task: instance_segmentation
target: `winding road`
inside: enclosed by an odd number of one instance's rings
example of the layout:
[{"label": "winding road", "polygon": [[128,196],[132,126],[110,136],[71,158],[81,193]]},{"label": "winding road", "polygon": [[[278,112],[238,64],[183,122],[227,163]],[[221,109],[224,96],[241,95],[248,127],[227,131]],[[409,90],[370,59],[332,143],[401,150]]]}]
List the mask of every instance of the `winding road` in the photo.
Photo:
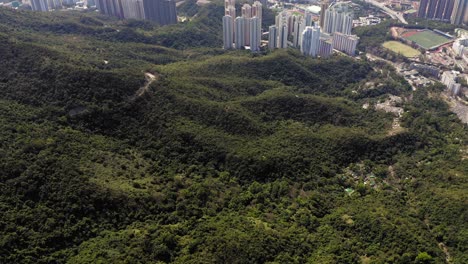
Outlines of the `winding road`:
[{"label": "winding road", "polygon": [[400,12],[397,12],[387,7],[382,3],[378,2],[374,0],[364,0],[364,1],[377,7],[381,9],[390,16],[394,19],[398,19],[401,23],[405,24],[409,24],[408,23],[403,16],[404,15]]}]

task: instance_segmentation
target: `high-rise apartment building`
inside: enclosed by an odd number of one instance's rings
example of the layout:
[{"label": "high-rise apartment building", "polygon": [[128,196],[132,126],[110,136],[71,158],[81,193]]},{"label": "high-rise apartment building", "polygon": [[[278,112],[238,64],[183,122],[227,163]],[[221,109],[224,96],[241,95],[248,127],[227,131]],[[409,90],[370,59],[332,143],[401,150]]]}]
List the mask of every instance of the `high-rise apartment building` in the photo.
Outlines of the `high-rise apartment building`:
[{"label": "high-rise apartment building", "polygon": [[333,38],[332,45],[333,43],[333,48],[343,52],[351,56],[355,56],[356,47],[358,43],[359,39],[360,38],[354,35],[349,35],[338,32],[333,33]]},{"label": "high-rise apartment building", "polygon": [[104,14],[115,16],[122,19],[124,18],[147,19],[162,25],[173,24],[177,23],[177,18],[175,2],[174,0],[96,0],[96,6],[99,11]]},{"label": "high-rise apartment building", "polygon": [[224,1],[225,9],[226,9],[230,6],[235,6],[235,0],[226,0]]},{"label": "high-rise apartment building", "polygon": [[275,24],[277,28],[278,32],[277,48],[287,48],[288,40],[288,33],[289,31],[288,26],[289,16],[287,11],[281,11],[275,18]]},{"label": "high-rise apartment building", "polygon": [[244,31],[244,38],[243,36],[244,42],[244,46],[249,46],[250,44],[250,27],[249,20],[252,16],[252,9],[250,5],[248,4],[244,4],[241,9],[241,13],[243,18],[245,19],[244,28],[243,33]]},{"label": "high-rise apartment building", "polygon": [[121,0],[96,0],[96,6],[97,8],[102,14],[106,14],[111,16],[115,16],[121,19],[125,18],[124,17],[124,14]]},{"label": "high-rise apartment building", "polygon": [[332,39],[328,38],[320,37],[319,44],[318,56],[322,57],[323,58],[327,58],[332,54],[333,48]]},{"label": "high-rise apartment building", "polygon": [[451,23],[454,24],[458,25],[463,24],[468,25],[468,0],[455,0],[454,7],[451,16]]},{"label": "high-rise apartment building", "polygon": [[[261,26],[262,6],[261,2],[255,1],[253,5],[245,4],[241,8],[241,16],[236,17],[234,20],[231,14],[235,15],[235,0],[225,0],[225,16],[223,19],[223,32],[224,48],[226,49],[232,47],[233,42],[236,49],[241,49],[242,47],[249,46],[252,52],[260,51],[262,30]],[[229,25],[232,25],[232,30],[228,30]],[[226,35],[230,33],[232,37]],[[231,40],[231,45],[228,44]],[[226,18],[230,16],[230,19]]]},{"label": "high-rise apartment building", "polygon": [[225,0],[225,14],[226,16],[230,16],[232,19],[232,41],[235,41],[235,25],[234,20],[236,17],[236,11],[235,4],[235,0]]},{"label": "high-rise apartment building", "polygon": [[428,7],[429,1],[430,0],[420,0],[417,16],[420,17],[424,17],[426,15],[426,11]]},{"label": "high-rise apartment building", "polygon": [[225,8],[225,15],[228,15],[235,18],[236,16],[236,11],[235,6],[231,5]]},{"label": "high-rise apartment building", "polygon": [[145,19],[143,0],[129,0],[125,1],[122,1],[122,5],[123,13],[124,18],[143,19]]},{"label": "high-rise apartment building", "polygon": [[347,3],[343,2],[339,2],[332,5],[327,9],[325,10],[324,15],[325,13],[323,31],[327,33],[332,34],[338,32],[345,34],[351,34],[351,32],[353,21],[353,14],[352,7]]},{"label": "high-rise apartment building", "polygon": [[[324,27],[325,17],[325,12],[328,8],[329,4],[328,0],[322,0],[320,7],[321,7],[320,14],[320,26],[323,30]],[[310,26],[312,25],[308,25],[306,26]]]},{"label": "high-rise apartment building", "polygon": [[287,48],[288,46],[288,28],[287,23],[281,23],[280,27],[279,27],[277,47],[280,48]]},{"label": "high-rise apartment building", "polygon": [[306,27],[303,32],[301,47],[301,52],[303,55],[315,57],[318,55],[319,46],[320,42],[320,28],[319,26],[316,26],[312,27]]},{"label": "high-rise apartment building", "polygon": [[237,49],[241,49],[244,45],[245,41],[244,40],[245,33],[244,35],[245,23],[246,25],[245,21],[246,19],[242,17],[237,17],[235,20],[235,48]]},{"label": "high-rise apartment building", "polygon": [[301,44],[302,34],[305,28],[305,23],[303,19],[301,18],[294,20],[294,22],[292,35],[293,37],[293,46],[295,47],[299,47]]},{"label": "high-rise apartment building", "polygon": [[64,6],[61,5],[63,4],[62,0],[48,0],[49,6],[52,9],[60,9]]},{"label": "high-rise apartment building", "polygon": [[241,8],[241,13],[242,17],[247,18],[251,18],[252,16],[252,7],[248,4],[244,4]]},{"label": "high-rise apartment building", "polygon": [[260,50],[261,38],[261,22],[260,18],[256,17],[251,17],[253,18],[248,19],[250,28],[249,33],[250,31],[250,48],[252,52],[255,52]]},{"label": "high-rise apartment building", "polygon": [[32,10],[35,11],[43,11],[41,12],[49,11],[63,8],[62,3],[63,5],[62,0],[31,0],[30,2]]},{"label": "high-rise apartment building", "polygon": [[234,25],[233,27],[234,22],[232,17],[228,15],[227,15],[223,17],[223,45],[224,49],[232,49],[233,45],[233,31]]},{"label": "high-rise apartment building", "polygon": [[288,30],[288,36],[291,35],[294,29],[294,23],[296,19],[296,15],[290,15],[289,17],[288,15],[286,22],[287,20]]},{"label": "high-rise apartment building", "polygon": [[450,21],[454,8],[455,0],[421,0],[420,5],[418,11],[418,17],[434,20]]},{"label": "high-rise apartment building", "polygon": [[304,21],[305,26],[311,26],[313,25],[312,14],[313,13],[307,12],[306,11],[304,18],[305,16],[305,23]]},{"label": "high-rise apartment building", "polygon": [[49,11],[49,7],[48,2],[47,0],[31,0],[31,6],[33,11],[43,11],[41,12]]},{"label": "high-rise apartment building", "polygon": [[251,16],[254,17],[258,17],[261,21],[262,19],[262,5],[259,1],[255,1],[252,6],[251,9]]},{"label": "high-rise apartment building", "polygon": [[143,0],[143,2],[145,13],[145,18],[161,25],[173,24],[177,23],[177,19],[175,1],[173,0]]},{"label": "high-rise apartment building", "polygon": [[270,50],[277,48],[278,44],[278,30],[277,26],[273,25],[269,27],[269,33],[268,46]]},{"label": "high-rise apartment building", "polygon": [[279,13],[275,18],[275,25],[279,28],[281,24],[287,23],[285,24],[289,23],[287,22],[289,15],[287,11],[283,11]]}]

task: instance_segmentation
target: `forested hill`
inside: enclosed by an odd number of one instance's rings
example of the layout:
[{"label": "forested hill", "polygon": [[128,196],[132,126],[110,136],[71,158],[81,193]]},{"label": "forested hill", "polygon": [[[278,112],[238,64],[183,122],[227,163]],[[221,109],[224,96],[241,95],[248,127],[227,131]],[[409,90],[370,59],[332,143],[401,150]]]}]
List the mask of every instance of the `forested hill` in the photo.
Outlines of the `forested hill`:
[{"label": "forested hill", "polygon": [[[0,263],[446,263],[467,263],[468,230],[467,225],[468,131],[439,97],[440,85],[415,91],[388,65],[340,56],[324,59],[303,58],[297,50],[280,50],[252,55],[249,51],[222,51],[221,35],[222,3],[198,7],[194,1],[188,1],[180,7],[180,14],[187,16],[187,22],[165,27],[142,21],[120,21],[93,13],[58,12],[40,13],[0,9]],[[389,95],[399,96],[403,100],[395,106],[405,110],[400,119],[373,106],[388,101]]]}]

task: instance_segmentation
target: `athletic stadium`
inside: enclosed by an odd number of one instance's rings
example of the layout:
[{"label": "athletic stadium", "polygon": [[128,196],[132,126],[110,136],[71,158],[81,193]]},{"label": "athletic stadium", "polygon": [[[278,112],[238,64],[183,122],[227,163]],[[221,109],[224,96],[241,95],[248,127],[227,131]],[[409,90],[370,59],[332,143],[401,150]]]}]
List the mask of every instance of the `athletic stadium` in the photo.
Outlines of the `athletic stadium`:
[{"label": "athletic stadium", "polygon": [[432,31],[433,30],[424,29],[420,30],[416,29],[403,29],[405,30],[398,35],[406,43],[416,47],[421,48],[425,50],[433,50],[443,45],[453,41],[453,37],[440,31],[436,30]]}]

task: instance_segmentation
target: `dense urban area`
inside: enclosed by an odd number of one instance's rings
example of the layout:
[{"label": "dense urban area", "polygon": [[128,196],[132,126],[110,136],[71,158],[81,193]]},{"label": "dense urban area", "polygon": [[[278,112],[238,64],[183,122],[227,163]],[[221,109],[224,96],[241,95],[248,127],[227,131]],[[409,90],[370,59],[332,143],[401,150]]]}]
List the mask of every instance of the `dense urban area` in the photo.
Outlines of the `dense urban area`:
[{"label": "dense urban area", "polygon": [[314,0],[287,1],[259,0],[0,0],[0,213],[0,263],[400,263],[468,263],[468,0],[354,0],[350,1]]}]

